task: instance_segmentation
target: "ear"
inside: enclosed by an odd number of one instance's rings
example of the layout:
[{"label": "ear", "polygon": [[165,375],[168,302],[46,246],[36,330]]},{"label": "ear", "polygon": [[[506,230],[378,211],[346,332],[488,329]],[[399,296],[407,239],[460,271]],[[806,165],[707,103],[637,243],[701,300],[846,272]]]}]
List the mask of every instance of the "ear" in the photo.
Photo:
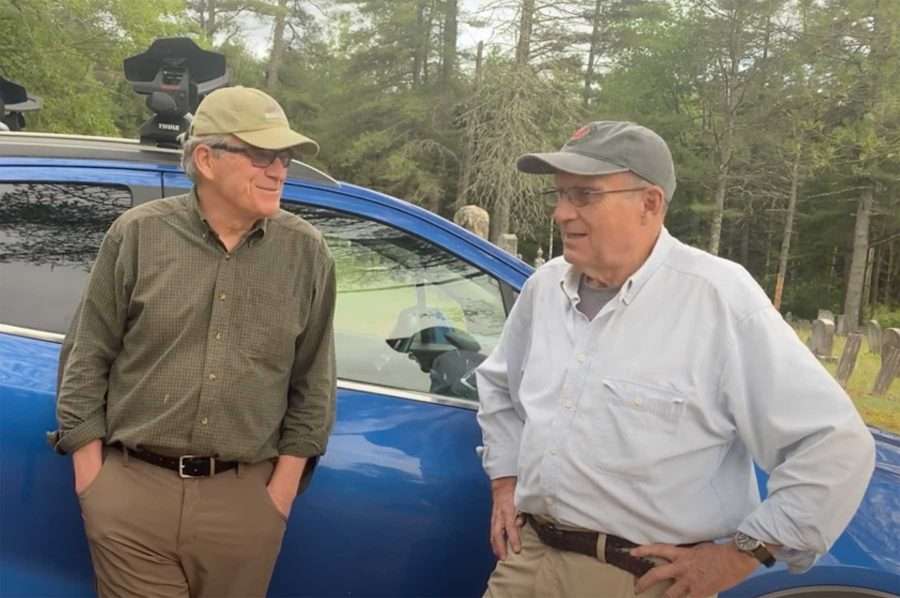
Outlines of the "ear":
[{"label": "ear", "polygon": [[207,146],[203,145],[199,145],[194,150],[192,156],[195,166],[200,175],[205,179],[213,178],[214,174],[213,166],[212,162],[213,158],[213,150]]},{"label": "ear", "polygon": [[659,186],[651,185],[644,191],[643,203],[642,222],[648,216],[652,216],[654,219],[659,218],[661,219],[666,210],[666,204],[663,190]]}]

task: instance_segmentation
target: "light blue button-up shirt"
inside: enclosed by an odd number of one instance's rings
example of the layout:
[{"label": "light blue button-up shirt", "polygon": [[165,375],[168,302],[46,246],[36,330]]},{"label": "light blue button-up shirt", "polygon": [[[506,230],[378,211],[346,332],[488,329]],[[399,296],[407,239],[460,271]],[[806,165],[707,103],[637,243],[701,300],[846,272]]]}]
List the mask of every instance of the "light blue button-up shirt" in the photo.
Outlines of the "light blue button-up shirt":
[{"label": "light blue button-up shirt", "polygon": [[[477,371],[480,406],[478,417],[484,436],[483,464],[490,478],[517,476],[516,505],[520,511],[549,516],[565,524],[614,534],[639,542],[685,543],[728,538],[738,529],[760,540],[785,546],[778,555],[793,571],[808,568],[840,535],[860,503],[874,467],[874,441],[849,398],[782,319],[759,286],[740,265],[682,244],[663,230],[649,258],[592,321],[577,309],[579,273],[560,257],[547,263],[528,280],[510,315],[498,346]],[[761,503],[752,461],[770,473],[767,499]]]}]

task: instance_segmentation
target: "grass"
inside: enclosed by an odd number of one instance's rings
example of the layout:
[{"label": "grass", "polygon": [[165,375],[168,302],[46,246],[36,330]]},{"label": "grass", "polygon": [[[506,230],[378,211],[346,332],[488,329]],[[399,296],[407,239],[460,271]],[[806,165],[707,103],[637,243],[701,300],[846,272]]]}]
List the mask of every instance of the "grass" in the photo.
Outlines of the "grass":
[{"label": "grass", "polygon": [[[864,338],[857,359],[857,364],[848,382],[846,390],[866,423],[871,426],[900,435],[900,382],[896,378],[883,396],[877,397],[870,394],[881,365],[880,356],[869,352],[867,343]],[[825,366],[833,376],[835,372],[847,338],[835,336],[834,340],[833,355],[837,358],[832,362],[824,362]],[[810,330],[798,330],[797,333],[804,342],[808,341]]]}]

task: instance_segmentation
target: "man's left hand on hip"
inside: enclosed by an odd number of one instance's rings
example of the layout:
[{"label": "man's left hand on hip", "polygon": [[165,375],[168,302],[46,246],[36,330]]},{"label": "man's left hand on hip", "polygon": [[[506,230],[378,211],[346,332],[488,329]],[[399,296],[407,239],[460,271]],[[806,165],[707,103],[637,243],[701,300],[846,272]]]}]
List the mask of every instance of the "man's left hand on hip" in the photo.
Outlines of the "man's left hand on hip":
[{"label": "man's left hand on hip", "polygon": [[671,580],[674,584],[663,594],[664,598],[704,598],[726,590],[736,585],[756,569],[761,564],[752,556],[740,551],[732,543],[724,544],[703,543],[692,547],[680,547],[668,544],[653,544],[641,546],[632,550],[631,555],[638,557],[655,557],[665,559],[670,563],[658,565],[635,582],[635,593],[640,593],[662,581]]}]

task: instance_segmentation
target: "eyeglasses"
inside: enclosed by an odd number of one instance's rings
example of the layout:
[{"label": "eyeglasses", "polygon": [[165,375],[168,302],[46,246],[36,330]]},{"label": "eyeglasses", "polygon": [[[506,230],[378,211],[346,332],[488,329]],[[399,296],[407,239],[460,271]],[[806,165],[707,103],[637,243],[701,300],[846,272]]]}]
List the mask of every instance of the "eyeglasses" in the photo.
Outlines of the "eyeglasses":
[{"label": "eyeglasses", "polygon": [[253,166],[260,168],[267,168],[274,163],[276,159],[286,168],[288,168],[293,157],[293,153],[289,150],[272,150],[246,146],[242,147],[225,144],[213,144],[207,146],[213,149],[220,150],[232,153],[241,154],[247,157]]},{"label": "eyeglasses", "polygon": [[604,190],[587,187],[581,187],[575,186],[567,188],[553,188],[542,191],[541,195],[544,199],[546,205],[550,208],[555,208],[560,199],[565,198],[574,206],[578,208],[583,208],[596,199],[598,201],[608,194],[631,192],[643,190],[647,188],[646,186],[642,187],[608,190]]}]

